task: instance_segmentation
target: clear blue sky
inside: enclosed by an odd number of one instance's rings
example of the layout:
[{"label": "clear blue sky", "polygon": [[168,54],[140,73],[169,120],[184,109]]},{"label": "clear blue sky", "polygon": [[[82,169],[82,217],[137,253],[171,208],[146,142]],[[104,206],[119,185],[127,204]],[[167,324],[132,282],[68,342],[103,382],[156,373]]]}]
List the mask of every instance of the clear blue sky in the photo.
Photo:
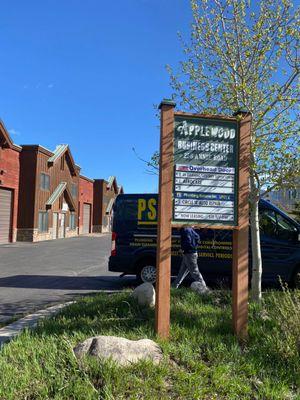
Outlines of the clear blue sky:
[{"label": "clear blue sky", "polygon": [[110,175],[116,175],[119,183],[123,184],[126,192],[151,192],[157,190],[157,178],[145,174],[143,165],[132,152],[133,145],[140,155],[147,159],[158,147],[159,131],[154,104],[171,94],[168,75],[165,69],[167,63],[176,66],[183,57],[181,47],[177,37],[178,31],[188,34],[191,16],[189,0],[117,0],[113,1],[87,0],[18,0],[12,1],[2,0],[0,18],[0,46],[1,58],[0,89],[0,117],[10,131],[13,141],[18,144],[40,144],[52,150],[60,143],[69,143],[75,160],[82,168],[82,173],[92,178],[106,178]]}]

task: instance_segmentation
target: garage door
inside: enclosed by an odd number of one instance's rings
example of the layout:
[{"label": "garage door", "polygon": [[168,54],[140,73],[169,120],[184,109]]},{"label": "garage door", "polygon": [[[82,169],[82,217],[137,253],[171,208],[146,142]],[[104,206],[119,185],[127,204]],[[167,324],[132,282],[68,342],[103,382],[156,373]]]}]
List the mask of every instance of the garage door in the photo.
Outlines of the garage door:
[{"label": "garage door", "polygon": [[90,233],[90,227],[91,209],[91,205],[89,204],[84,203],[83,208],[83,233]]},{"label": "garage door", "polygon": [[12,192],[9,190],[0,189],[0,244],[7,243],[10,241],[11,225],[11,214],[12,196]]}]

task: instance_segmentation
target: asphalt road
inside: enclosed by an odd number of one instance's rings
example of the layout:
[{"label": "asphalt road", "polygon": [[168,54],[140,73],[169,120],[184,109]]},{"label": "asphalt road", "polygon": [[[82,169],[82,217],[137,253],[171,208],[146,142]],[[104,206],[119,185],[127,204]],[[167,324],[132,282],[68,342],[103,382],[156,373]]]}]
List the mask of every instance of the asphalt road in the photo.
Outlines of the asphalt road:
[{"label": "asphalt road", "polygon": [[121,289],[133,283],[133,278],[119,278],[119,274],[108,272],[108,259],[110,252],[110,235],[82,236],[74,238],[32,243],[17,243],[5,245],[0,245],[0,323],[12,318],[61,302],[67,301],[81,295],[102,290],[116,290]]}]

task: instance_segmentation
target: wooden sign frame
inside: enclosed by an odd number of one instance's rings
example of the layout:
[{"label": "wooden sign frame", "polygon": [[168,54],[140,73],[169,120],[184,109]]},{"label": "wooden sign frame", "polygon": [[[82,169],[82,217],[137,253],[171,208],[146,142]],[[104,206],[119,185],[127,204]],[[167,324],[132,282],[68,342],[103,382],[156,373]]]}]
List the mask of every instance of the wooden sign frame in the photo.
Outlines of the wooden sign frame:
[{"label": "wooden sign frame", "polygon": [[198,228],[233,230],[232,294],[232,316],[234,333],[241,339],[247,338],[248,310],[248,264],[249,208],[248,204],[249,190],[250,139],[251,135],[251,114],[244,111],[237,111],[232,118],[217,115],[203,115],[178,112],[174,111],[176,104],[170,100],[163,100],[159,107],[161,111],[160,152],[159,190],[158,207],[157,261],[156,302],[155,331],[162,338],[168,338],[170,327],[170,293],[171,271],[171,253],[172,227],[180,226],[180,224],[172,224],[172,200],[174,149],[174,122],[175,116],[198,117],[216,119],[233,120],[238,122],[239,128],[238,174],[237,219],[237,226],[221,225],[197,224]]}]

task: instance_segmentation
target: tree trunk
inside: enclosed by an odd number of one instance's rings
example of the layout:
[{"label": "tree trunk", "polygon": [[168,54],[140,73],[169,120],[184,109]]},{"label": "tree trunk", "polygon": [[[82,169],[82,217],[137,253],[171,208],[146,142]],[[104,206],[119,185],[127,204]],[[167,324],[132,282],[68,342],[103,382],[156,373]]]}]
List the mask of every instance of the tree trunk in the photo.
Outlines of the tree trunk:
[{"label": "tree trunk", "polygon": [[251,297],[253,301],[260,302],[262,297],[261,289],[262,267],[262,263],[260,242],[259,219],[259,210],[258,206],[259,200],[259,195],[257,192],[257,188],[253,187],[254,185],[253,178],[250,178],[251,186],[250,212],[250,220],[251,240],[252,262]]}]

